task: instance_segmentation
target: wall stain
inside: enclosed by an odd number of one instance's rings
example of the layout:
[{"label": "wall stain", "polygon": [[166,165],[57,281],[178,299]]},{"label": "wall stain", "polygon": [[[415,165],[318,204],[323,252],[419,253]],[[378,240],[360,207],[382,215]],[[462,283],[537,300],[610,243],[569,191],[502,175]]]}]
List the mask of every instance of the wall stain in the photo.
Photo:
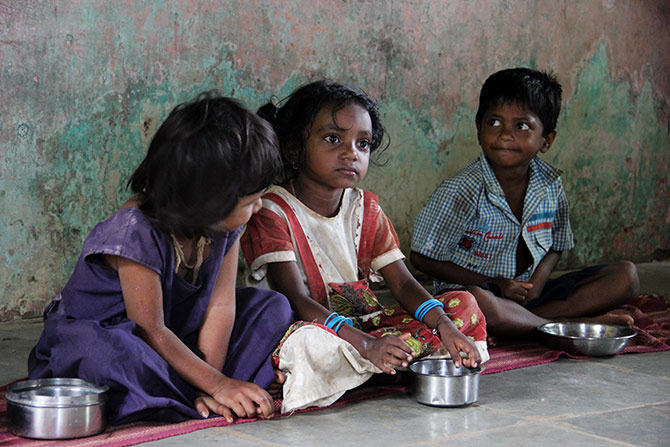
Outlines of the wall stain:
[{"label": "wall stain", "polygon": [[[0,208],[0,320],[39,316],[49,299],[64,286],[81,248],[81,243],[93,225],[113,212],[130,195],[124,184],[143,156],[154,132],[173,107],[210,88],[237,97],[253,109],[275,97],[281,99],[302,83],[325,76],[359,86],[378,99],[391,142],[384,167],[373,167],[362,185],[380,195],[382,205],[396,227],[403,251],[408,252],[414,218],[439,182],[463,168],[479,154],[473,121],[481,83],[495,70],[519,65],[554,70],[566,89],[558,139],[544,158],[563,170],[578,246],[562,258],[562,268],[626,258],[641,262],[670,252],[670,150],[670,59],[657,57],[670,43],[667,27],[670,13],[665,1],[650,1],[641,9],[624,2],[611,2],[604,10],[600,2],[582,2],[577,12],[561,2],[548,10],[532,0],[511,0],[482,7],[476,2],[423,2],[419,1],[357,2],[310,1],[308,11],[303,1],[251,0],[247,2],[124,2],[18,0],[0,5]],[[602,26],[591,26],[595,17]]]}]

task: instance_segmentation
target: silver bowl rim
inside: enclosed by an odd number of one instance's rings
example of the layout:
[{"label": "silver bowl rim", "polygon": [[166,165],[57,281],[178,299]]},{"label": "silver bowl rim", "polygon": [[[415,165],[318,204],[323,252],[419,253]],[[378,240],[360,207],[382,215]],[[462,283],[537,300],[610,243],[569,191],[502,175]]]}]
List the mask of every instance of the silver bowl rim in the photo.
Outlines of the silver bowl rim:
[{"label": "silver bowl rim", "polygon": [[[104,404],[107,400],[107,394],[109,387],[105,385],[99,385],[77,378],[45,378],[20,381],[7,386],[6,401],[15,405],[21,406],[41,408],[56,408],[83,407]],[[82,388],[88,392],[81,396],[55,396],[35,395],[34,392],[41,388],[54,388],[57,387],[71,387]]]},{"label": "silver bowl rim", "polygon": [[420,359],[413,362],[407,367],[416,375],[427,377],[454,378],[479,375],[484,369],[481,364],[476,368],[472,368],[468,367],[463,364],[461,365],[460,369],[464,370],[464,374],[458,375],[448,375],[428,374],[419,372],[415,370],[414,366],[422,363],[437,362],[453,362],[453,360],[449,358],[432,358],[427,359]]},{"label": "silver bowl rim", "polygon": [[[633,338],[637,335],[637,331],[634,329],[626,326],[596,323],[574,322],[551,322],[540,325],[537,329],[540,332],[546,335],[560,339],[593,341],[616,340],[625,340]],[[547,327],[561,325],[565,325],[567,324],[594,325],[607,327],[625,331],[630,331],[630,333],[613,337],[594,337],[578,336],[557,334],[547,331]]]}]

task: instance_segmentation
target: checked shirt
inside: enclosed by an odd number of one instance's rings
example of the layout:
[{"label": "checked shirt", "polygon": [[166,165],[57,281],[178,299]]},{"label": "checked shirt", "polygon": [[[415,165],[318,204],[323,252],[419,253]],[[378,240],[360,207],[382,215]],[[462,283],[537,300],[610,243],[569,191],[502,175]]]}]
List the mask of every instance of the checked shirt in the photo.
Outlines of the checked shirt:
[{"label": "checked shirt", "polygon": [[[481,156],[453,178],[443,181],[429,198],[426,205],[415,220],[411,250],[438,261],[449,261],[469,270],[492,278],[501,277],[527,281],[539,263],[550,249],[559,252],[572,249],[574,245],[568,214],[568,204],[560,176],[562,172],[535,156],[529,166],[530,176],[523,209],[522,222],[519,222],[506,201],[503,191],[485,156]],[[516,255],[519,237],[523,238],[533,258],[533,264],[516,278]],[[435,281],[435,292],[462,287],[462,285]]]}]

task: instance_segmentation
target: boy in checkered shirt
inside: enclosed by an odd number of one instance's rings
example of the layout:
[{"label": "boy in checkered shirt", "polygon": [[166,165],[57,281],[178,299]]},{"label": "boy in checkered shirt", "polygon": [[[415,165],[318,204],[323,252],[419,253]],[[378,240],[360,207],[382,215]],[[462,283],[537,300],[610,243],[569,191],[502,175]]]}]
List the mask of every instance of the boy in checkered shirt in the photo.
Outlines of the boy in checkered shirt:
[{"label": "boy in checkered shirt", "polygon": [[524,68],[501,70],[490,76],[482,86],[476,118],[477,136],[483,154],[455,177],[441,182],[415,221],[410,260],[417,269],[435,278],[435,294],[448,290],[466,289],[474,295],[486,318],[489,335],[508,337],[530,335],[539,325],[556,320],[574,320],[626,325],[632,325],[632,317],[608,312],[640,291],[636,267],[628,261],[590,267],[552,279],[548,279],[563,251],[572,249],[574,245],[568,214],[568,204],[560,176],[562,172],[537,157],[538,152],[548,152],[556,136],[556,125],[561,105],[562,88],[553,75]]}]

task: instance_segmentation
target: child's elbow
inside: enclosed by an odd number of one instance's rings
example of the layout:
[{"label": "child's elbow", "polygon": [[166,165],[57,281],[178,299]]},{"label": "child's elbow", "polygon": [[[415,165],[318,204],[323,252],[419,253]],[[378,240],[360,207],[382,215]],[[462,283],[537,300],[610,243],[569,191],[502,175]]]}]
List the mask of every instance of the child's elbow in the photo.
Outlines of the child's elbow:
[{"label": "child's elbow", "polygon": [[409,259],[412,266],[423,273],[427,273],[427,270],[429,270],[429,263],[432,262],[429,258],[414,251],[411,251]]}]

